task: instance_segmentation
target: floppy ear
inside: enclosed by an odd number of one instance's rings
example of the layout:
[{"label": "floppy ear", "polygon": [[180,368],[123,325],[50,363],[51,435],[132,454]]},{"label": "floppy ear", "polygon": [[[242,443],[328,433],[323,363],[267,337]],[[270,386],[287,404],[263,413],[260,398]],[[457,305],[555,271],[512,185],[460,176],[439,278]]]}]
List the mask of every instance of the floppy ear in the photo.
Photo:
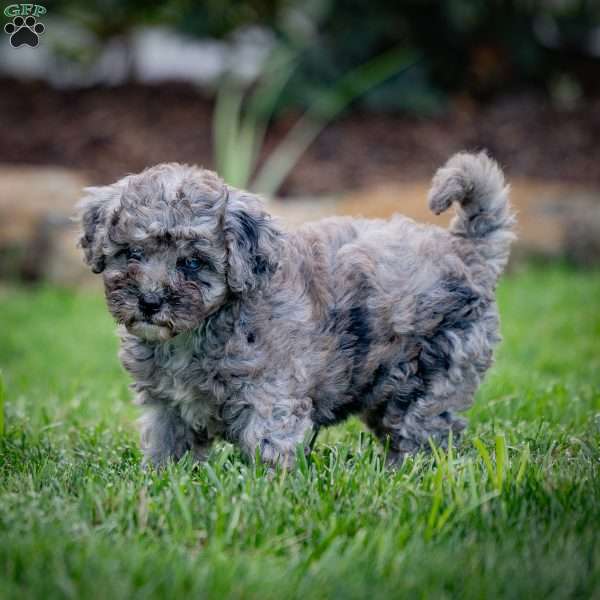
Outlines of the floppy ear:
[{"label": "floppy ear", "polygon": [[78,203],[78,218],[82,233],[78,245],[83,249],[86,262],[94,273],[101,273],[105,267],[104,245],[107,231],[107,221],[112,208],[118,199],[119,193],[112,185],[103,187],[89,187],[84,190],[86,196]]},{"label": "floppy ear", "polygon": [[277,268],[282,234],[264,208],[261,200],[251,194],[228,188],[228,197],[225,205],[223,226],[228,255],[228,282],[231,290],[239,293],[259,287],[267,281]]}]

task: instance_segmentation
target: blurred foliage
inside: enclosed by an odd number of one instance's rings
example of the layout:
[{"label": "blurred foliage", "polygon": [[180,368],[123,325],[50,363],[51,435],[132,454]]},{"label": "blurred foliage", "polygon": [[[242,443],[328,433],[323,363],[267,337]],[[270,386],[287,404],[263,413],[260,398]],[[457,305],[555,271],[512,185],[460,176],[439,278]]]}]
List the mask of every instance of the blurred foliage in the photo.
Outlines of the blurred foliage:
[{"label": "blurred foliage", "polygon": [[61,14],[87,27],[98,36],[105,39],[111,36],[124,34],[135,26],[161,23],[174,26],[181,31],[199,37],[223,37],[243,26],[260,23],[265,26],[275,28],[278,14],[288,2],[281,0],[204,0],[200,2],[185,0],[148,1],[144,0],[92,0],[88,2],[82,2],[78,0],[55,0],[45,3],[53,14]]},{"label": "blurred foliage", "polygon": [[564,79],[578,95],[600,91],[600,57],[597,52],[600,23],[600,3],[596,0],[403,0],[282,0],[167,0],[163,2],[148,2],[141,0],[94,0],[84,3],[74,0],[57,0],[47,6],[84,24],[102,39],[123,34],[136,25],[158,23],[168,24],[192,36],[225,37],[244,26],[260,25],[271,30],[279,41],[300,54],[300,61],[281,99],[282,103],[309,106],[315,93],[339,80],[340,76],[384,52],[399,46],[427,58],[408,75],[391,79],[366,95],[363,100],[369,108],[432,113],[443,107],[449,94],[463,93],[482,101],[509,90],[533,86],[552,94],[555,87],[564,88]]},{"label": "blurred foliage", "polygon": [[258,172],[254,173],[259,156],[263,151],[263,144],[267,125],[276,109],[280,94],[294,73],[298,57],[283,46],[272,51],[271,60],[267,61],[257,82],[249,92],[233,82],[224,82],[217,95],[213,120],[213,137],[217,170],[228,183],[253,190],[268,196],[275,196],[289,173],[306,150],[324,128],[351,103],[390,78],[407,72],[417,64],[417,58],[402,48],[382,53],[346,73],[330,86],[323,89],[265,159]]},{"label": "blurred foliage", "polygon": [[290,0],[205,0],[201,3],[188,0],[176,0],[171,4],[176,4],[178,9],[176,19],[179,29],[193,35],[217,37],[225,36],[239,28],[251,24],[259,24],[273,29],[277,28],[278,18],[287,5],[293,4]]},{"label": "blurred foliage", "polygon": [[[600,60],[594,61],[588,53],[594,26],[600,27],[600,2],[587,0],[405,0],[401,3],[390,0],[332,0],[329,10],[322,11],[313,42],[306,53],[302,74],[310,81],[332,81],[343,71],[389,48],[402,44],[426,57],[424,63],[412,71],[410,80],[391,80],[367,97],[367,103],[376,108],[396,108],[429,112],[441,107],[448,93],[462,92],[478,99],[485,99],[507,90],[525,85],[548,89],[556,78],[565,72],[570,73],[582,88],[597,85]],[[595,64],[587,71],[581,67],[588,61]]]},{"label": "blurred foliage", "polygon": [[126,35],[134,26],[157,23],[169,20],[169,14],[174,10],[177,3],[172,1],[162,2],[139,0],[93,0],[89,2],[79,2],[75,0],[55,0],[46,4],[51,15],[59,14],[87,28],[102,41],[106,41],[112,37]]}]

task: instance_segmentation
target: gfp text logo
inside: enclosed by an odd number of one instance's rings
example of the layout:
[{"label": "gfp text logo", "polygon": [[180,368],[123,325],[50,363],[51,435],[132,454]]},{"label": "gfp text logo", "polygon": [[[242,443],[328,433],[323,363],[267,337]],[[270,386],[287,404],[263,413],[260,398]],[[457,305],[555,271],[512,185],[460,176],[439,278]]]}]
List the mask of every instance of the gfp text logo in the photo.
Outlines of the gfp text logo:
[{"label": "gfp text logo", "polygon": [[45,32],[45,26],[37,18],[47,13],[45,6],[40,5],[22,3],[24,4],[11,4],[4,9],[4,16],[12,18],[11,22],[6,23],[4,30],[10,37],[10,43],[15,49],[23,45],[27,45],[31,47],[36,47],[39,42],[39,36]]}]

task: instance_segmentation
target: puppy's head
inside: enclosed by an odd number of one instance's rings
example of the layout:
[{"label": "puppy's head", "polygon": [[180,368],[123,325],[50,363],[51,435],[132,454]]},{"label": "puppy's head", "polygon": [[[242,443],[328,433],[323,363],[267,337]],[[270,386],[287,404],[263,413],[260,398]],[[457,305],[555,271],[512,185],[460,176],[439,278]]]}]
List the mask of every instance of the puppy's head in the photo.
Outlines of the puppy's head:
[{"label": "puppy's head", "polygon": [[87,195],[79,204],[82,233],[80,241],[87,262],[94,273],[102,273],[109,310],[118,322],[124,324],[131,333],[147,340],[166,340],[180,333],[194,329],[232,297],[244,294],[265,284],[276,269],[280,234],[256,197],[228,187],[213,172],[177,164],[162,164],[135,175],[129,176],[110,186],[86,189]]}]

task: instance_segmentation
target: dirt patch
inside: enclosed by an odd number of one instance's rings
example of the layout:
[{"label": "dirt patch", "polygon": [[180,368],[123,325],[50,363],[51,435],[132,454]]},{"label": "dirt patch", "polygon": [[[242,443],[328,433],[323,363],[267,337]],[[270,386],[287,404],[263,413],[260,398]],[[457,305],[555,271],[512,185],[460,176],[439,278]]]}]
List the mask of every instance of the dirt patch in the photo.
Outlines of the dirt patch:
[{"label": "dirt patch", "polygon": [[[326,129],[296,167],[284,185],[283,195],[316,195],[337,193],[389,182],[406,182],[429,178],[435,169],[457,150],[486,148],[506,167],[509,177],[526,177],[600,186],[600,97],[570,112],[557,111],[543,99],[532,94],[512,95],[488,105],[479,105],[459,99],[448,113],[434,118],[420,119],[397,115],[349,113]],[[160,161],[181,161],[212,167],[211,116],[213,103],[191,85],[174,84],[151,86],[129,85],[112,88],[60,91],[41,83],[28,83],[0,79],[0,162],[18,164],[55,165],[84,170],[93,183],[106,183]],[[266,150],[272,150],[297,117],[291,114],[282,116],[270,129]]]}]

